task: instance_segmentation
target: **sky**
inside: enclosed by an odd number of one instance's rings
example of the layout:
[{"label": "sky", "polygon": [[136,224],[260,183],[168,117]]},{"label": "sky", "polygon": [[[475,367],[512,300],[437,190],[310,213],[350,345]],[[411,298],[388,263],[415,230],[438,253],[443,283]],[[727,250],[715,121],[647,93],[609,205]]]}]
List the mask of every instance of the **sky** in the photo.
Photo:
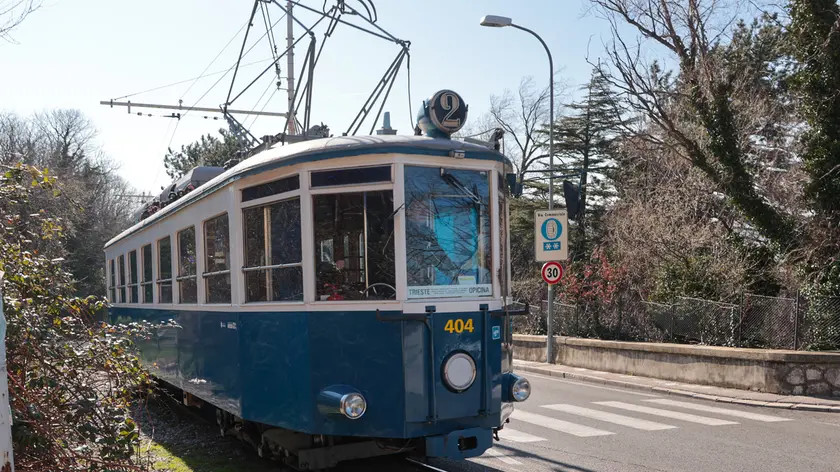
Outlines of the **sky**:
[{"label": "sky", "polygon": [[[236,60],[253,3],[249,0],[146,0],[139,2],[92,0],[44,0],[43,6],[12,32],[13,43],[0,40],[0,111],[27,116],[35,112],[58,108],[80,109],[98,129],[97,144],[120,166],[118,171],[136,190],[158,193],[169,181],[162,164],[167,147],[177,148],[226,126],[224,121],[203,118],[222,115],[191,111],[179,121],[162,116],[172,111],[132,108],[132,112],[152,113],[152,117],[129,114],[126,108],[102,106],[99,102],[178,82],[183,83],[123,99],[146,103],[197,105],[214,108],[225,101],[232,75],[228,74],[211,89],[222,73],[193,81],[199,75],[227,70]],[[538,86],[548,85],[549,68],[546,53],[535,37],[514,28],[484,28],[478,22],[486,13],[506,16],[539,34],[551,49],[558,78],[574,86],[587,81],[591,70],[585,59],[598,60],[609,32],[605,21],[586,11],[587,0],[375,0],[379,25],[399,39],[411,41],[411,109],[409,105],[406,69],[403,65],[384,110],[390,111],[392,127],[402,134],[411,134],[412,118],[423,100],[443,88],[456,90],[469,105],[468,123],[488,111],[491,95],[517,89],[522,76],[532,76]],[[339,25],[326,45],[315,74],[311,124],[326,123],[335,136],[344,132],[399,51],[400,46]],[[274,91],[273,69],[232,104],[232,108],[286,112],[286,91]],[[242,68],[234,86],[234,95],[271,63],[271,49],[263,38],[242,62],[262,62]],[[252,118],[240,117],[257,137],[282,131],[283,118],[259,117],[251,128]],[[248,47],[266,30],[259,9]],[[299,72],[309,40],[304,40],[295,50],[296,68]],[[282,52],[286,32],[284,19],[274,30]],[[273,21],[280,19],[283,11],[271,4],[269,12]],[[311,25],[318,16],[300,12],[300,21]],[[304,4],[320,10],[323,0],[302,0]],[[359,134],[368,134],[375,113],[369,117]],[[360,8],[358,0],[348,0],[347,4]],[[279,61],[285,76],[286,58]],[[323,28],[317,29],[320,46]],[[297,26],[296,38],[304,31]]]}]

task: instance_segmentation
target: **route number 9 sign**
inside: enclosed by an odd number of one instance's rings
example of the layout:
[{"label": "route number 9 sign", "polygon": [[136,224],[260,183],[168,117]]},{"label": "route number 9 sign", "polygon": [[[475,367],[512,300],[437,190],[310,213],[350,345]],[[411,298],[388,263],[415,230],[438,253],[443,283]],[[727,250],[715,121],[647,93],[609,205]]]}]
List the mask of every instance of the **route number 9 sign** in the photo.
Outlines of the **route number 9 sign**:
[{"label": "route number 9 sign", "polygon": [[552,261],[544,264],[542,268],[541,274],[543,279],[547,284],[552,285],[557,284],[561,279],[563,275],[563,269],[559,262]]}]

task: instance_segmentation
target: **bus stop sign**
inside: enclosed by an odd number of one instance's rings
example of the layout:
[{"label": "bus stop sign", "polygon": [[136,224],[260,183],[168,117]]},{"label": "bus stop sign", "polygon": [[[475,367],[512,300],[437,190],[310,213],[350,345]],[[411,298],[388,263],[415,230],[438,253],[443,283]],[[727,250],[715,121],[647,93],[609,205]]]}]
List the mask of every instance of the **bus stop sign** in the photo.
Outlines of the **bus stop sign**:
[{"label": "bus stop sign", "polygon": [[539,210],[535,211],[535,260],[539,262],[558,261],[566,260],[568,257],[568,245],[567,212],[564,208],[560,210]]}]

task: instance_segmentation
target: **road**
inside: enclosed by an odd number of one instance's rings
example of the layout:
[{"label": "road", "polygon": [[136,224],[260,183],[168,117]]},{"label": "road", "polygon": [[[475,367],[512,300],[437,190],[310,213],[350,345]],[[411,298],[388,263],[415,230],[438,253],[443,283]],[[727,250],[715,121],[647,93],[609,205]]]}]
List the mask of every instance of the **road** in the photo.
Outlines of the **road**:
[{"label": "road", "polygon": [[432,464],[449,472],[504,471],[530,472],[555,471],[585,472],[686,471],[786,471],[840,471],[840,414],[809,412],[743,406],[655,394],[530,374],[525,374],[532,383],[533,393],[527,402],[520,404],[492,450],[481,457],[462,463],[436,461]]}]

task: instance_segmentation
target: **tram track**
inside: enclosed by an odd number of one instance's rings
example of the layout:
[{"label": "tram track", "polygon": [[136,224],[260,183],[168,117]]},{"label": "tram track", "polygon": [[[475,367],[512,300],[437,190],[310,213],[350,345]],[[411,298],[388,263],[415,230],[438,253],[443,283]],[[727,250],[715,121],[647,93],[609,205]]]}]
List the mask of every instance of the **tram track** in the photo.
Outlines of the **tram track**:
[{"label": "tram track", "polygon": [[428,470],[436,472],[450,472],[445,470],[431,465],[423,462],[414,458],[406,457],[405,459],[406,461],[415,465],[421,467],[421,470]]}]

